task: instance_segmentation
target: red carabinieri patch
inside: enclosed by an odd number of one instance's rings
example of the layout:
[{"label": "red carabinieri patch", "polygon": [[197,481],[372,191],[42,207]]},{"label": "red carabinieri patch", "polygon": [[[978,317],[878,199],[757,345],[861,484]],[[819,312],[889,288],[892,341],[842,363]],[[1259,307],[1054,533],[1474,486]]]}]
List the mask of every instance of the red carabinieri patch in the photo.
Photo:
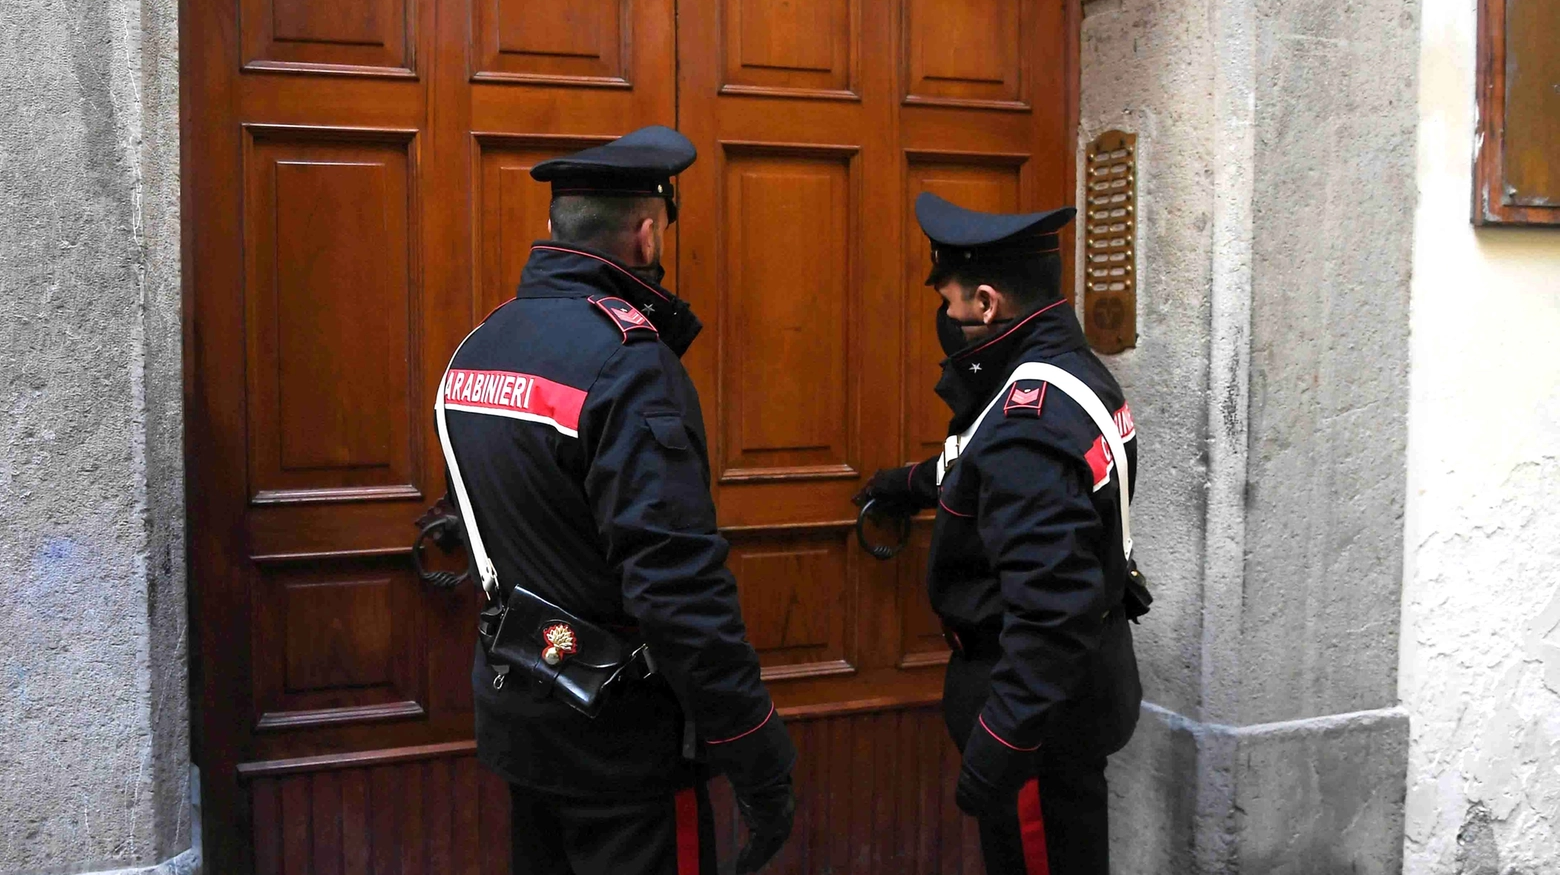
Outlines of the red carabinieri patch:
[{"label": "red carabinieri patch", "polygon": [[[1114,466],[1114,460],[1110,449],[1103,436],[1097,436],[1085,456],[1094,479],[1093,490],[1097,491],[1107,484]],[[1135,437],[1135,426],[1129,407],[1125,404],[1112,415],[1123,443]]]},{"label": "red carabinieri patch", "polygon": [[447,409],[502,416],[546,424],[569,436],[576,436],[581,412],[587,395],[586,391],[532,375],[508,371],[453,368],[446,373],[443,383],[444,399]]},{"label": "red carabinieri patch", "polygon": [[606,314],[621,331],[625,343],[629,338],[630,332],[636,330],[644,330],[658,336],[658,331],[647,317],[631,304],[622,299],[614,297],[591,297],[589,300]]},{"label": "red carabinieri patch", "polygon": [[1022,416],[1039,417],[1042,408],[1048,384],[1023,381],[1013,384],[1004,405],[1004,416]]}]

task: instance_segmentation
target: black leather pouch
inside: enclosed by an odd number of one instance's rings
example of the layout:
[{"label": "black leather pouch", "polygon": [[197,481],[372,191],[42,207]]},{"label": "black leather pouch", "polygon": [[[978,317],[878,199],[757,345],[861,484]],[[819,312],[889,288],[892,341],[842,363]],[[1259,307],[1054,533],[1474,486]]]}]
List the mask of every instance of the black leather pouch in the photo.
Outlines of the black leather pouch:
[{"label": "black leather pouch", "polygon": [[499,676],[506,677],[512,671],[530,683],[538,696],[553,695],[587,716],[595,717],[611,687],[629,677],[649,674],[647,655],[642,649],[635,649],[614,634],[517,586],[502,609],[490,607],[483,615],[479,629],[488,660],[495,668],[508,667]]}]

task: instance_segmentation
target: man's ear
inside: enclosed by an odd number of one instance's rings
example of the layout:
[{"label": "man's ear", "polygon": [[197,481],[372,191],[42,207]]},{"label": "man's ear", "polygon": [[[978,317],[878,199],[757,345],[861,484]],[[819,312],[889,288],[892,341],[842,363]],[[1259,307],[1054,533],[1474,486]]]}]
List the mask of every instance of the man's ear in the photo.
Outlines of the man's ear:
[{"label": "man's ear", "polygon": [[655,254],[655,218],[647,217],[641,220],[635,231],[635,248],[639,264],[650,264]]},{"label": "man's ear", "polygon": [[997,320],[1003,303],[1002,293],[989,284],[980,284],[975,291],[975,301],[980,310],[981,318],[984,323],[988,325]]}]

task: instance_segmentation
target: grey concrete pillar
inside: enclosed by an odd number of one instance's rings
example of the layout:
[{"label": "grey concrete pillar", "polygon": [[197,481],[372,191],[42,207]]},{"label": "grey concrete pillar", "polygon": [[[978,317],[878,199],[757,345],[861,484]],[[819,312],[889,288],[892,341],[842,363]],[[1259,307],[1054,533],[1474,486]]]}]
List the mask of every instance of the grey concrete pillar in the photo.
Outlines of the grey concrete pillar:
[{"label": "grey concrete pillar", "polygon": [[1395,0],[1094,0],[1084,7],[1082,139],[1116,127],[1140,134],[1140,345],[1110,361],[1129,389],[1143,445],[1140,554],[1160,599],[1137,636],[1148,699],[1139,735],[1113,765],[1113,851],[1118,872],[1387,873],[1401,869],[1402,809],[1408,733],[1396,692],[1406,432],[1408,303],[1412,234],[1418,6]]},{"label": "grey concrete pillar", "polygon": [[9,0],[0,16],[0,396],[5,434],[0,443],[0,817],[0,873],[119,871],[186,873],[199,869],[190,799],[181,399],[177,0]]}]

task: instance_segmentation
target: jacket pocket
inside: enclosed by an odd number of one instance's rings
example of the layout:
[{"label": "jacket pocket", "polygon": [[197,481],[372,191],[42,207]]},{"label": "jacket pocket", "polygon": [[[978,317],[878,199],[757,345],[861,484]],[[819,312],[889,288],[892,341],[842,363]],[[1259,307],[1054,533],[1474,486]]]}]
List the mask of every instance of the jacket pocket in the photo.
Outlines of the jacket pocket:
[{"label": "jacket pocket", "polygon": [[673,414],[646,414],[645,420],[656,441],[665,448],[675,450],[686,450],[691,447],[687,431],[680,416]]}]

